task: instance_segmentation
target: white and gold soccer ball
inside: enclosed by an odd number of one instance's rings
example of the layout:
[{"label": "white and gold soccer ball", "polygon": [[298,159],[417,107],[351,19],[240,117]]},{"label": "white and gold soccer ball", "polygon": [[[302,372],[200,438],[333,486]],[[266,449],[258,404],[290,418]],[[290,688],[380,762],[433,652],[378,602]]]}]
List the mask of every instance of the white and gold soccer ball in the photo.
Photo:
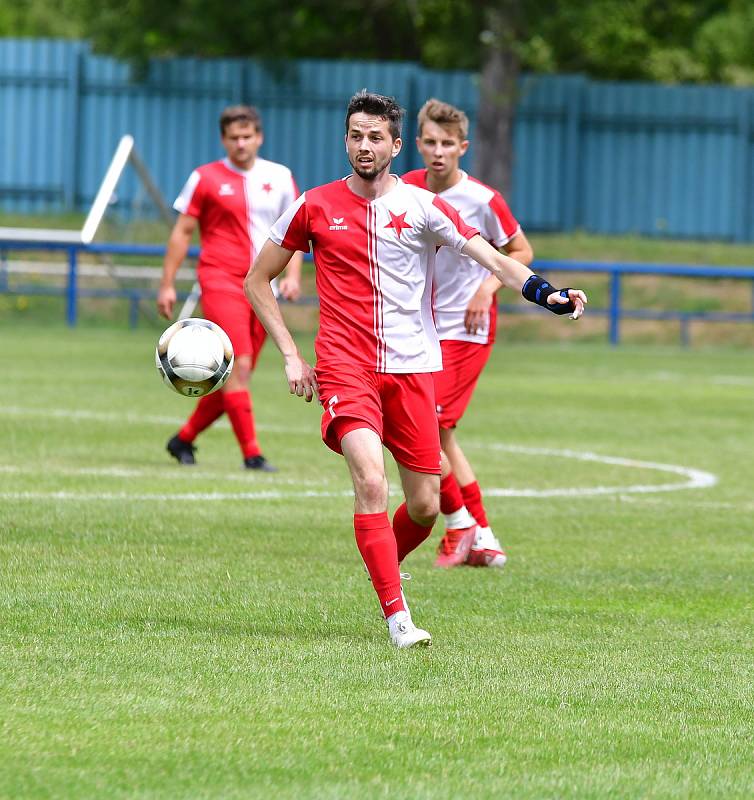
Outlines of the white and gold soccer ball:
[{"label": "white and gold soccer ball", "polygon": [[157,369],[166,385],[185,396],[198,397],[209,394],[221,388],[230,375],[234,361],[233,349],[229,338],[222,328],[209,320],[194,318],[187,318],[178,321],[166,329],[158,340],[155,355]]}]

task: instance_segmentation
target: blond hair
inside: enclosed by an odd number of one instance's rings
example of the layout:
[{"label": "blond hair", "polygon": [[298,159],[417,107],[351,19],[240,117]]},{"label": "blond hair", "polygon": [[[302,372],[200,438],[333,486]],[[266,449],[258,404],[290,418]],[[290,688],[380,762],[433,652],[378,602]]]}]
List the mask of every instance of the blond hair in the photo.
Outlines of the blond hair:
[{"label": "blond hair", "polygon": [[418,135],[421,136],[424,123],[430,121],[446,128],[454,128],[463,142],[468,138],[469,123],[467,114],[454,106],[431,97],[422,107],[418,114]]}]

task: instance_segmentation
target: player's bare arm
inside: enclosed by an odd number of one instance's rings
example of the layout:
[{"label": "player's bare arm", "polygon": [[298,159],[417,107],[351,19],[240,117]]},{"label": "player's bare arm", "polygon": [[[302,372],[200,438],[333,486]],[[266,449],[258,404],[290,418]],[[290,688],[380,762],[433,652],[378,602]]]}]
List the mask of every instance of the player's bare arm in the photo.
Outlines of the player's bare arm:
[{"label": "player's bare arm", "polygon": [[297,251],[293,255],[290,260],[279,283],[279,288],[281,296],[286,300],[293,302],[297,301],[301,295],[301,276],[302,270],[303,254]]},{"label": "player's bare arm", "polygon": [[464,320],[465,328],[468,333],[475,334],[479,329],[484,327],[489,315],[489,311],[494,295],[504,284],[494,275],[489,275],[481,284],[467,306]]},{"label": "player's bare arm", "polygon": [[519,230],[503,247],[505,254],[528,267],[532,262],[534,257],[532,248],[528,240],[523,231]]},{"label": "player's bare arm", "polygon": [[269,283],[281,273],[295,253],[268,240],[251,267],[244,281],[244,288],[246,295],[256,314],[284,357],[286,375],[291,393],[304,397],[309,403],[318,391],[314,370],[301,356],[295,343],[285,323]]},{"label": "player's bare arm", "polygon": [[170,234],[163,263],[163,270],[157,298],[157,306],[159,315],[171,320],[176,300],[175,277],[187,254],[198,225],[198,220],[194,217],[184,214],[180,214]]},{"label": "player's bare arm", "polygon": [[585,293],[578,289],[557,290],[521,263],[497,250],[480,236],[476,235],[466,243],[462,251],[463,255],[468,255],[493,274],[501,283],[522,293],[526,299],[554,310],[553,306],[569,306],[563,313],[570,313],[571,318],[577,319],[583,314],[587,299]]}]

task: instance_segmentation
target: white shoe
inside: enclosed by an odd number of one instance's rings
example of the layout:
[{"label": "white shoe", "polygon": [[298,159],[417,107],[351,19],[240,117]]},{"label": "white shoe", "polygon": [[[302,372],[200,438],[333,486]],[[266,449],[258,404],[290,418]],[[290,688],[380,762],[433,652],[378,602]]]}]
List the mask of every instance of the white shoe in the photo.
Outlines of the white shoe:
[{"label": "white shoe", "polygon": [[391,640],[395,647],[399,649],[409,648],[415,646],[431,646],[431,635],[426,631],[418,628],[414,625],[409,612],[402,610],[394,614],[387,618],[388,627]]},{"label": "white shoe", "polygon": [[467,564],[473,566],[485,566],[497,568],[502,568],[506,563],[507,557],[500,543],[492,531],[490,527],[484,527],[478,526],[476,532],[475,538],[465,562]]}]

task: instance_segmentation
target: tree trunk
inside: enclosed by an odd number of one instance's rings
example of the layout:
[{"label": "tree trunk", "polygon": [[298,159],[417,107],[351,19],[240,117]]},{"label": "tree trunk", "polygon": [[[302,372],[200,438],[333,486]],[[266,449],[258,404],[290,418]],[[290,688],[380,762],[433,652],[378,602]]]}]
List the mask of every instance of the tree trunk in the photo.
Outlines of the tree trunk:
[{"label": "tree trunk", "polygon": [[483,41],[486,46],[486,55],[481,75],[480,98],[476,127],[475,148],[475,176],[508,197],[511,188],[513,161],[513,125],[520,63],[510,25],[506,26],[505,16],[499,9],[489,9],[487,15],[488,28],[483,35]]}]

